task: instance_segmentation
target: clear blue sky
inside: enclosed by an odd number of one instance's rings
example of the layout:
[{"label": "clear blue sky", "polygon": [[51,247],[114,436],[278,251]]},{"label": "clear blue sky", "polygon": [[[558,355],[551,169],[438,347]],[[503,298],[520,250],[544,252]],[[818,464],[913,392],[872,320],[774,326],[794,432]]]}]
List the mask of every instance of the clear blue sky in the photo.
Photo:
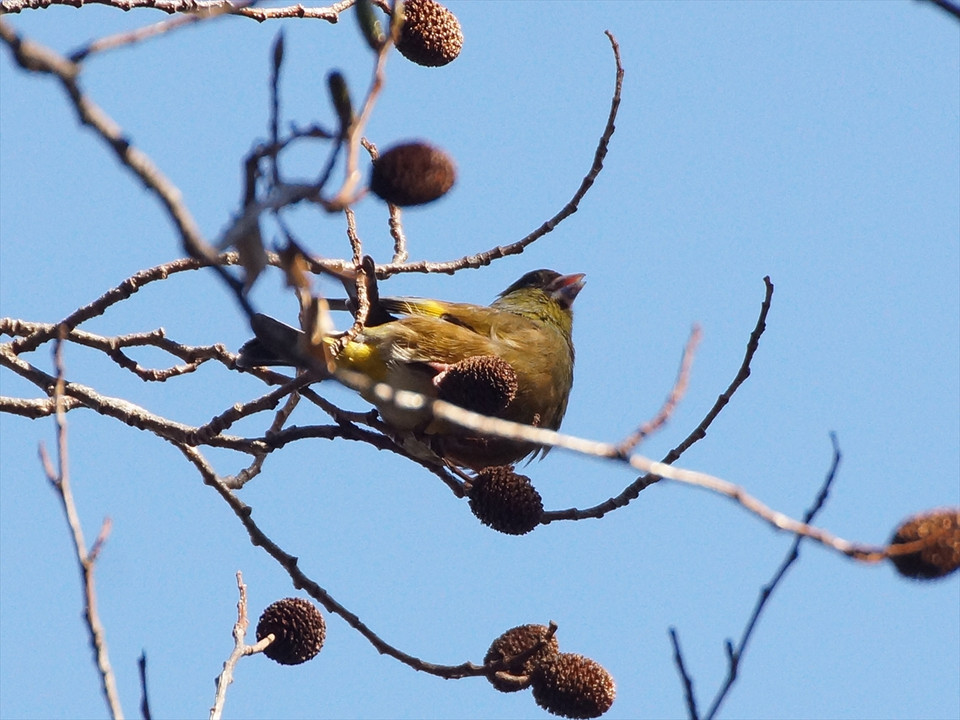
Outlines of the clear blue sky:
[{"label": "clear blue sky", "polygon": [[[607,113],[615,69],[604,29],[617,35],[626,69],[622,108],[604,171],[574,216],[522,255],[452,277],[409,275],[388,281],[383,292],[486,302],[524,272],[541,266],[588,275],[576,309],[577,375],[564,430],[590,438],[616,440],[655,413],[673,382],[681,350],[693,322],[705,331],[688,394],[668,427],[642,449],[658,458],[691,430],[735,375],[770,275],[777,289],[752,376],[683,464],[739,483],[768,504],[798,517],[812,500],[830,462],[829,431],[836,431],[845,457],[821,524],[852,541],[881,542],[912,512],[960,502],[960,23],[931,5],[914,2],[801,3],[451,2],[467,37],[461,58],[446,68],[426,70],[395,56],[368,135],[381,146],[422,136],[448,149],[460,167],[459,184],[444,201],[403,215],[413,259],[447,260],[521,238],[566,203],[589,165]],[[300,560],[300,567],[389,642],[434,663],[479,662],[493,637],[515,624],[556,620],[562,649],[587,654],[609,668],[619,687],[609,718],[684,717],[685,708],[666,630],[677,627],[701,704],[706,707],[725,671],[723,641],[740,633],[755,599],[791,542],[722,497],[663,483],[604,520],[554,524],[517,539],[485,529],[435,476],[364,445],[315,441],[287,446],[241,494],[266,532]],[[154,717],[204,717],[213,701],[214,679],[231,648],[238,568],[249,585],[251,614],[296,590],[174,448],[112,420],[81,410],[69,414],[73,484],[88,541],[108,514],[115,528],[97,566],[100,607],[127,715],[138,709],[137,656],[146,650]],[[922,586],[807,544],[764,615],[722,716],[730,718],[957,718],[960,714],[960,577]],[[89,60],[83,86],[177,184],[208,238],[223,230],[240,197],[240,159],[266,131],[270,47],[277,29],[285,28],[284,119],[302,124],[330,118],[324,76],[339,66],[358,96],[369,78],[370,56],[347,15],[337,26],[315,21],[266,22],[229,18]],[[177,239],[156,203],[74,118],[55,82],[22,74],[0,50],[0,300],[2,315],[53,323],[139,270],[180,256]],[[105,715],[81,620],[81,594],[63,518],[35,455],[38,441],[53,442],[53,421],[0,416],[0,714],[5,718],[91,718]],[[442,681],[385,658],[337,617],[328,617],[328,643],[316,661],[290,669],[256,656],[241,662],[226,704],[226,717],[544,717],[528,693],[501,695],[484,680]],[[85,328],[109,335],[163,328],[177,341],[238,347],[248,334],[242,317],[211,273],[196,273],[151,286]],[[143,383],[83,348],[69,346],[65,357],[71,379],[193,425],[263,391],[258,381],[211,366],[168,387]],[[592,505],[618,492],[634,476],[596,461],[556,452],[526,469],[550,509]],[[28,12],[4,18],[19,31],[65,52],[97,36],[161,19],[160,13],[89,7]],[[300,210],[290,220],[315,252],[336,257],[348,252],[341,219]],[[383,262],[391,249],[382,205],[369,198],[357,207],[366,249]],[[255,290],[257,304],[293,321],[296,311],[273,273]],[[323,153],[311,150],[289,158],[289,169],[315,172]],[[36,396],[35,390],[4,370],[3,395]],[[239,458],[211,452],[219,473],[237,472]],[[345,406],[364,407],[341,388],[322,388]],[[326,421],[302,404],[293,423]],[[268,421],[261,418],[235,429],[256,435]],[[144,351],[141,362],[165,366],[167,357]],[[49,369],[46,348],[29,359]]]}]

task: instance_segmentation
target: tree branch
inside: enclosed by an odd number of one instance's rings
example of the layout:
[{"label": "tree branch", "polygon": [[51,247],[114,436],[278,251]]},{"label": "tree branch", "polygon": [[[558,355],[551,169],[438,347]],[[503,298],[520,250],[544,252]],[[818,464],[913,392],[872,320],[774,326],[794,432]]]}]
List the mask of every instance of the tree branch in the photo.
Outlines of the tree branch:
[{"label": "tree branch", "polygon": [[109,657],[104,628],[100,620],[97,605],[94,571],[96,559],[109,533],[111,525],[109,517],[105,519],[93,547],[87,550],[78,513],[73,498],[69,475],[67,428],[65,413],[61,405],[64,394],[64,368],[62,358],[62,339],[58,339],[54,346],[54,360],[57,374],[54,385],[54,400],[56,404],[57,464],[55,468],[42,442],[39,447],[39,453],[48,481],[57,493],[69,527],[81,576],[84,596],[84,616],[101,684],[101,689],[112,719],[122,720],[123,714]]},{"label": "tree branch", "polygon": [[465,268],[477,268],[485,266],[497,259],[521,253],[531,244],[555,229],[562,221],[577,211],[580,202],[593,185],[602,168],[609,144],[615,130],[615,123],[620,103],[624,71],[621,60],[619,45],[611,32],[605,31],[613,50],[616,66],[616,77],[614,91],[605,127],[595,151],[592,165],[573,196],[560,211],[524,238],[505,246],[497,246],[486,251],[443,262],[423,261],[382,264],[377,266],[377,276],[381,279],[400,272],[450,273]]},{"label": "tree branch", "polygon": [[315,19],[326,21],[332,24],[338,22],[340,13],[352,6],[355,0],[343,0],[326,7],[309,8],[300,4],[279,8],[256,8],[246,7],[244,3],[234,3],[227,0],[1,0],[0,5],[0,15],[18,13],[27,10],[45,9],[54,6],[62,5],[79,8],[84,5],[97,4],[105,5],[124,11],[139,9],[151,9],[170,14],[183,14],[206,15],[213,13],[227,13],[249,18],[262,22],[272,19],[294,18]]},{"label": "tree branch", "polygon": [[[728,672],[723,684],[718,691],[705,717],[708,720],[715,718],[718,711],[737,678],[740,662],[754,631],[760,616],[772,594],[781,582],[789,569],[799,558],[799,546],[805,537],[797,535],[780,566],[769,583],[762,588],[749,619],[735,648],[731,641],[727,641]],[[842,456],[835,434],[831,433],[830,437],[833,449],[833,455],[830,467],[813,503],[804,515],[803,523],[810,523],[824,505],[836,476]]]}]

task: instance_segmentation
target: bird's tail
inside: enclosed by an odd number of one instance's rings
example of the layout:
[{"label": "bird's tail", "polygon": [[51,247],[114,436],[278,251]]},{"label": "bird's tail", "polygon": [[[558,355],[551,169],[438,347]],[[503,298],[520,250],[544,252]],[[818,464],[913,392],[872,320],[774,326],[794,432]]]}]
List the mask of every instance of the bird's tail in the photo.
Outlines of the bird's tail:
[{"label": "bird's tail", "polygon": [[[305,346],[304,333],[300,330],[261,313],[256,313],[250,318],[255,337],[241,346],[236,365],[241,369],[263,366],[315,367],[318,357]],[[362,263],[369,306],[365,326],[374,327],[396,320],[381,300],[377,284],[375,263],[370,256],[364,256]],[[343,285],[349,297],[345,300],[324,300],[326,309],[347,310],[356,317],[359,301],[357,295],[357,270],[337,271],[323,268],[323,273],[336,277]]]},{"label": "bird's tail", "polygon": [[300,341],[303,334],[300,330],[264,314],[258,313],[252,316],[250,324],[256,336],[241,347],[238,354],[237,367],[243,369],[261,366],[296,366]]}]

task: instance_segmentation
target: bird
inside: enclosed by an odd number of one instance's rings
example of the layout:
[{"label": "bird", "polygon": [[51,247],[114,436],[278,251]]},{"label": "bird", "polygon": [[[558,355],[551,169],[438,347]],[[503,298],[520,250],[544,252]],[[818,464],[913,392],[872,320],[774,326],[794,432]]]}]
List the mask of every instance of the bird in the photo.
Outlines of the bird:
[{"label": "bird", "polygon": [[[558,430],[565,413],[573,382],[574,352],[572,337],[572,305],[585,283],[584,273],[565,274],[541,268],[522,275],[488,306],[415,297],[381,298],[374,282],[368,293],[371,305],[364,328],[347,342],[333,360],[334,369],[352,371],[396,389],[416,391],[432,399],[445,399],[469,410],[536,427]],[[433,453],[452,465],[477,471],[487,467],[515,464],[525,458],[544,454],[547,450],[535,444],[476,435],[433,417],[429,410],[417,412],[399,408],[368,391],[360,394],[376,406],[385,424],[399,433],[414,433]],[[256,336],[241,347],[236,365],[242,369],[265,365],[303,365],[305,333],[266,315],[256,313],[250,321]],[[351,299],[332,303],[331,307],[356,310],[355,274],[340,277]],[[329,333],[321,339],[331,345],[343,334]]]}]

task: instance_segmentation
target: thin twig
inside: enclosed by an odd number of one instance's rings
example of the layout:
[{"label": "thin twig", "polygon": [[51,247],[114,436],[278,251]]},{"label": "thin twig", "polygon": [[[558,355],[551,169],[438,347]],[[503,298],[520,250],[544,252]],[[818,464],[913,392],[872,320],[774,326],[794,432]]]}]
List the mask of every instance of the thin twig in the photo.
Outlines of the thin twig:
[{"label": "thin twig", "polygon": [[122,720],[123,711],[119,701],[115,677],[110,663],[104,628],[98,615],[94,574],[95,562],[110,530],[110,519],[105,519],[102,528],[92,549],[88,552],[72,493],[69,475],[68,446],[66,417],[61,404],[64,394],[64,367],[62,355],[63,340],[58,338],[54,346],[54,361],[56,372],[53,393],[56,404],[57,464],[55,468],[42,442],[39,447],[40,458],[48,480],[57,493],[69,527],[81,575],[84,597],[84,615],[105,701],[112,718]]},{"label": "thin twig", "polygon": [[[402,264],[408,259],[407,242],[402,223],[402,212],[400,208],[392,203],[388,203],[389,221],[389,231],[394,241],[394,250],[391,264]],[[367,151],[373,163],[379,159],[379,152],[375,144],[366,138],[361,138],[361,144]]]},{"label": "thin twig", "polygon": [[[229,367],[236,357],[221,344],[209,346],[189,346],[168,339],[164,330],[159,328],[152,331],[108,337],[75,329],[70,330],[65,339],[78,344],[100,350],[121,367],[132,372],[145,381],[162,382],[178,376],[193,372],[207,361],[214,359]],[[144,367],[128,356],[121,348],[140,347],[155,347],[183,360],[183,364],[160,369]],[[9,331],[20,336],[49,335],[56,331],[58,325],[54,323],[42,323],[2,318],[0,322],[0,332]]]},{"label": "thin twig", "polygon": [[[770,582],[762,588],[749,619],[735,648],[731,641],[727,641],[728,653],[728,664],[727,675],[705,716],[706,720],[714,719],[718,711],[737,678],[741,660],[761,614],[767,602],[792,565],[799,557],[799,547],[804,538],[802,535],[796,535],[784,559]],[[812,505],[804,514],[803,523],[810,523],[824,505],[836,476],[842,457],[836,435],[831,432],[830,437],[833,450],[832,461],[821,487]]]},{"label": "thin twig", "polygon": [[241,657],[252,654],[251,646],[245,644],[245,637],[248,625],[246,586],[243,582],[242,574],[239,570],[236,574],[239,595],[237,610],[237,620],[233,627],[234,647],[230,655],[223,665],[223,669],[216,679],[216,687],[215,702],[211,708],[209,716],[210,720],[219,720],[222,716],[228,686],[233,682],[233,675],[235,668]]},{"label": "thin twig", "polygon": [[[191,258],[182,258],[139,271],[118,285],[108,290],[95,300],[79,308],[58,323],[32,329],[24,322],[11,318],[0,318],[0,333],[20,337],[12,343],[11,350],[13,354],[17,355],[34,350],[42,344],[55,338],[58,326],[65,326],[70,330],[91,319],[101,315],[114,305],[126,300],[148,284],[166,279],[170,276],[178,273],[197,270],[208,266],[207,261]],[[235,252],[228,252],[217,256],[216,263],[226,265],[235,265],[239,263],[239,255]],[[268,257],[268,261],[274,265],[279,264],[279,258],[274,254]]]},{"label": "thin twig", "polygon": [[[363,258],[363,251],[362,242],[357,231],[355,211],[348,207],[344,209],[345,218],[347,222],[346,226],[347,236],[352,252],[352,262],[355,267],[359,269]],[[360,286],[365,284],[358,281],[358,294],[360,291]]]},{"label": "thin twig", "polygon": [[206,483],[218,492],[245,527],[253,545],[261,547],[283,567],[290,577],[295,587],[304,590],[331,613],[339,616],[371,643],[381,654],[385,654],[417,670],[449,679],[487,675],[492,671],[488,667],[468,662],[453,666],[430,663],[400,650],[383,640],[356,615],[338,602],[323,588],[303,573],[298,564],[298,558],[288,553],[270,539],[259,527],[252,517],[254,509],[241,501],[220,479],[196,449],[182,444],[175,445],[198,470]]},{"label": "thin twig", "polygon": [[[226,410],[213,418],[202,426],[198,427],[189,439],[189,444],[195,445],[206,444],[238,421],[248,416],[274,408],[286,397],[288,405],[291,397],[297,397],[297,392],[314,380],[308,375],[301,375],[276,389],[247,403],[236,403]],[[268,433],[279,430],[275,421]]]},{"label": "thin twig", "polygon": [[[268,436],[278,433],[286,422],[298,404],[301,396],[299,392],[295,390],[288,395],[282,407],[276,413],[273,421],[267,432]],[[268,452],[255,454],[254,459],[250,465],[232,478],[225,480],[232,489],[239,489],[260,472]],[[305,383],[310,379],[301,374],[294,382],[296,384]],[[286,391],[286,387],[280,389]]]},{"label": "thin twig", "polygon": [[238,9],[249,6],[254,0],[245,0],[232,7],[225,3],[207,8],[202,8],[191,14],[182,15],[143,27],[97,39],[91,42],[68,55],[69,60],[78,63],[86,59],[93,54],[134,44],[184,28],[202,20],[210,19],[234,12]]},{"label": "thin twig", "polygon": [[669,419],[685,393],[688,386],[695,351],[701,337],[701,331],[699,326],[694,326],[684,350],[676,380],[665,402],[655,417],[641,426],[632,434],[620,443],[619,447],[621,454],[630,454],[641,442],[664,426]]},{"label": "thin twig", "polygon": [[9,45],[17,62],[24,70],[52,75],[59,80],[74,107],[82,124],[91,128],[108,146],[120,162],[131,171],[158,200],[175,226],[185,253],[191,257],[206,261],[223,280],[240,306],[249,317],[255,312],[247,298],[245,285],[217,263],[217,250],[205,240],[195,220],[183,200],[179,188],[169,180],[144,152],[135,147],[119,125],[88,97],[82,91],[79,84],[80,65],[33,41],[23,39],[0,17],[0,39]]},{"label": "thin twig", "polygon": [[[744,358],[735,377],[726,389],[718,398],[698,426],[678,445],[667,453],[660,462],[669,465],[677,461],[687,449],[706,436],[707,430],[738,389],[749,376],[751,362],[759,346],[759,341],[766,327],[766,319],[770,309],[774,287],[769,277],[764,277],[765,294],[755,326],[749,337]],[[627,505],[638,497],[643,490],[659,481],[660,477],[652,474],[645,474],[634,481],[616,496],[594,506],[582,510],[575,508],[544,513],[542,520],[544,524],[560,520],[577,520],[589,518],[599,519],[608,513]]]},{"label": "thin twig", "polygon": [[960,5],[949,0],[925,0],[927,1],[943,10],[957,19],[960,20]]},{"label": "thin twig", "polygon": [[613,50],[616,66],[616,77],[614,91],[605,127],[595,151],[591,167],[582,180],[578,189],[561,210],[524,238],[505,246],[497,246],[486,251],[443,262],[422,261],[384,264],[377,267],[377,276],[382,279],[394,274],[412,272],[437,273],[450,273],[465,268],[478,268],[488,265],[496,259],[522,253],[528,246],[553,230],[565,219],[577,211],[580,202],[593,185],[602,168],[609,144],[615,130],[615,122],[620,104],[624,72],[621,60],[619,45],[611,32],[605,31]]},{"label": "thin twig", "polygon": [[407,241],[403,227],[402,220],[402,210],[397,206],[389,203],[389,231],[394,241],[394,252],[391,262],[395,264],[399,263],[403,263],[408,259]]},{"label": "thin twig", "polygon": [[671,627],[668,632],[674,652],[674,661],[678,668],[684,688],[684,695],[690,720],[699,720],[699,715],[696,702],[692,679],[686,669],[679,642],[679,638],[676,629]]},{"label": "thin twig", "polygon": [[149,697],[147,689],[147,658],[144,650],[141,655],[138,661],[138,665],[141,689],[141,703],[140,707],[143,720],[151,720],[151,714],[149,702]]},{"label": "thin twig", "polygon": [[893,547],[869,545],[851,542],[820,528],[796,520],[767,506],[738,485],[706,473],[678,468],[635,454],[624,457],[615,444],[592,440],[475,413],[441,400],[435,400],[415,392],[397,389],[385,383],[375,383],[367,377],[353,372],[337,371],[337,379],[368,397],[374,397],[378,405],[390,405],[405,411],[429,412],[431,416],[483,436],[521,441],[622,463],[651,476],[701,488],[726,497],[776,529],[805,536],[854,560],[870,563],[879,562],[894,554],[906,554],[906,545]]},{"label": "thin twig", "polygon": [[328,7],[307,8],[300,4],[276,8],[247,8],[245,3],[234,3],[229,0],[1,0],[0,5],[0,15],[44,8],[60,5],[80,8],[84,5],[97,4],[105,5],[125,11],[136,9],[151,9],[170,14],[223,12],[253,19],[259,22],[274,19],[294,18],[317,19],[333,23],[338,22],[341,13],[353,5],[355,0],[343,0]]},{"label": "thin twig", "polygon": [[[281,29],[276,36],[273,47],[273,59],[270,82],[270,110],[269,127],[272,146],[279,147],[280,90],[280,75],[283,61],[284,49],[284,35]],[[279,165],[276,155],[272,155],[270,164],[271,178],[274,185],[280,185]]]},{"label": "thin twig", "polygon": [[387,38],[377,53],[372,80],[361,109],[343,134],[347,152],[345,172],[342,186],[334,198],[325,204],[328,210],[337,211],[349,206],[359,198],[356,188],[362,178],[359,168],[359,153],[365,129],[385,82],[385,69],[387,60],[393,48],[392,36]]}]

